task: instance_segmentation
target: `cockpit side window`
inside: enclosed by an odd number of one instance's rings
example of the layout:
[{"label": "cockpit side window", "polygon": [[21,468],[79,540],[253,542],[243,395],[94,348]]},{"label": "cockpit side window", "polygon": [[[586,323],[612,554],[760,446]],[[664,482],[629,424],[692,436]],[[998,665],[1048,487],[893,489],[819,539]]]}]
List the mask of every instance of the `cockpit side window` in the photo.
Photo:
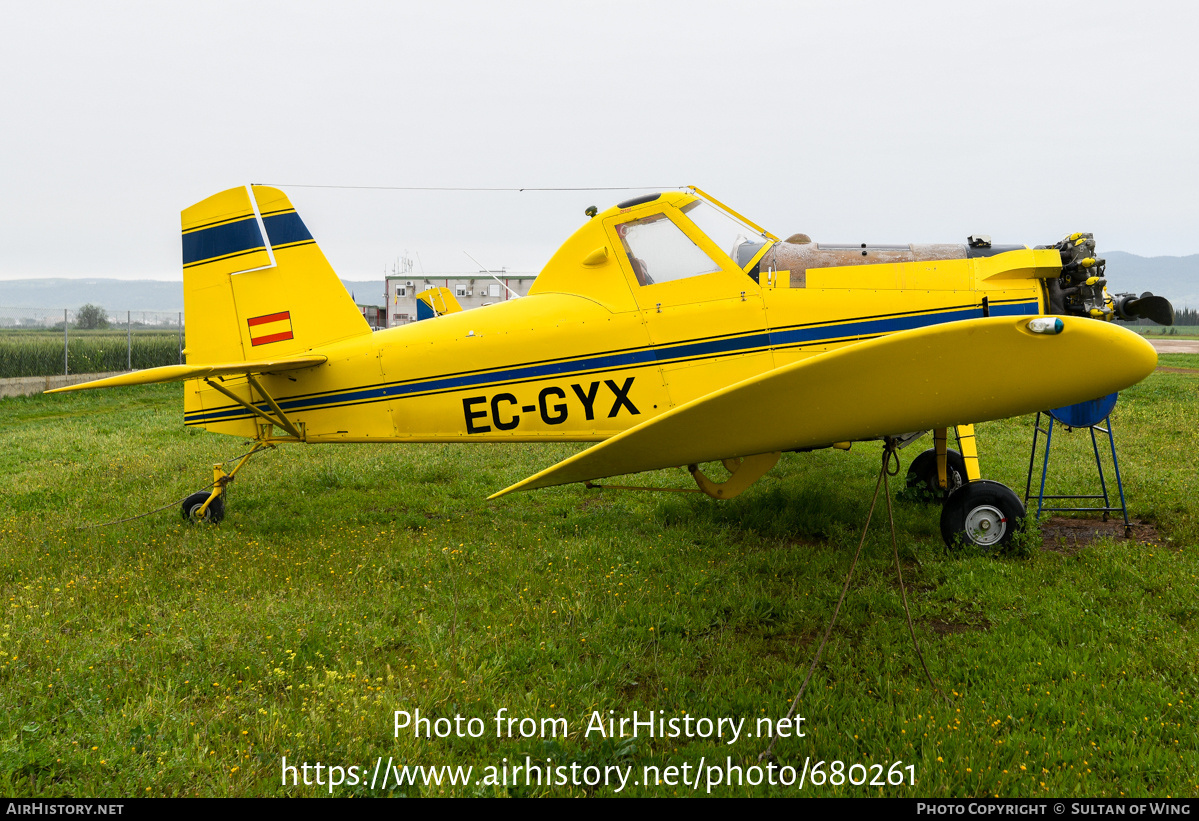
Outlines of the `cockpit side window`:
[{"label": "cockpit side window", "polygon": [[662,212],[640,219],[616,225],[616,230],[639,284],[644,286],[721,271],[721,266],[716,262]]}]

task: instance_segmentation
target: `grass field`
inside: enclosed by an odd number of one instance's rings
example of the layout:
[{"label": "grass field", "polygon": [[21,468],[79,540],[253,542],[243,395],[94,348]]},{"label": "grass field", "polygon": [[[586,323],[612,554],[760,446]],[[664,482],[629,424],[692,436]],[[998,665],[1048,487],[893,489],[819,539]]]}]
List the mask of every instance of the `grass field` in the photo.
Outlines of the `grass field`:
[{"label": "grass field", "polygon": [[[179,363],[179,331],[157,331],[135,330],[130,338],[125,331],[116,329],[85,331],[71,329],[68,334],[68,367],[70,373],[94,373],[127,369],[131,359],[134,370]],[[2,330],[0,334],[0,378],[56,375],[64,372],[63,331]]]},{"label": "grass field", "polygon": [[1189,326],[1178,325],[1174,326],[1123,326],[1139,334],[1149,337],[1161,337],[1183,339],[1192,339],[1199,338],[1199,326]]},{"label": "grass field", "polygon": [[[878,472],[879,447],[785,455],[774,471],[736,500],[720,503],[695,495],[552,489],[485,502],[486,495],[574,451],[563,445],[289,447],[261,456],[232,485],[226,522],[217,527],[184,526],[176,507],[111,528],[76,529],[157,508],[207,483],[211,463],[245,452],[241,441],[182,428],[179,385],[0,400],[0,652],[0,792],[12,796],[329,795],[324,785],[281,786],[283,762],[361,767],[358,784],[333,787],[333,795],[613,795],[615,786],[491,785],[485,767],[552,759],[550,766],[633,767],[622,795],[706,794],[713,764],[740,766],[747,780],[764,745],[755,722],[785,715],[828,623],[855,548]],[[895,509],[904,579],[920,645],[943,696],[931,690],[911,647],[881,506],[836,628],[798,710],[806,737],[779,741],[777,765],[809,769],[804,787],[721,783],[716,795],[1065,796],[1199,796],[1199,500],[1195,495],[1199,356],[1162,356],[1169,368],[1124,393],[1113,418],[1131,512],[1157,529],[1152,540],[1033,544],[1028,554],[995,558],[950,552],[941,543],[936,509],[898,500]],[[605,738],[586,729],[595,710],[603,719],[639,716],[747,719],[738,740],[690,737]],[[1031,418],[979,425],[984,475],[1023,491],[1031,435]],[[472,766],[467,785],[369,785],[380,755],[384,764]],[[1054,453],[1056,492],[1092,492],[1089,439],[1058,433]],[[395,710],[428,717],[481,719],[481,737],[415,738],[410,728],[394,733]],[[495,715],[566,720],[566,737],[497,737]],[[639,785],[647,766],[702,782]],[[639,482],[687,488],[690,478],[678,470],[639,477]],[[851,785],[863,774],[897,773],[903,786]],[[927,439],[902,454],[905,466]]]}]

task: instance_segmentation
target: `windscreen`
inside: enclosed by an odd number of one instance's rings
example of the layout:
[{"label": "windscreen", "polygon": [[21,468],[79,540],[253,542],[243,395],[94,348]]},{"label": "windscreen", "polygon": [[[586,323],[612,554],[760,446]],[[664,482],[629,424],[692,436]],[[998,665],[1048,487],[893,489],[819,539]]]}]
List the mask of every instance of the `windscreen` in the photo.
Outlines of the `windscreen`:
[{"label": "windscreen", "polygon": [[766,241],[757,230],[723,211],[702,200],[697,200],[680,208],[688,218],[736,263],[737,267],[744,268]]}]

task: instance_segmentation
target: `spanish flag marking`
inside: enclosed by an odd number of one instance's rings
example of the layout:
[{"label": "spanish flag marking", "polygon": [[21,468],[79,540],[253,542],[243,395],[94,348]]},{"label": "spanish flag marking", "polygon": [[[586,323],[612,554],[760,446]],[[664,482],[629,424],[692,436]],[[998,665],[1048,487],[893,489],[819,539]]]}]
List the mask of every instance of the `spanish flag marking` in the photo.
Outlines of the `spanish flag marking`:
[{"label": "spanish flag marking", "polygon": [[286,340],[294,339],[289,311],[285,311],[251,318],[247,320],[252,347]]}]

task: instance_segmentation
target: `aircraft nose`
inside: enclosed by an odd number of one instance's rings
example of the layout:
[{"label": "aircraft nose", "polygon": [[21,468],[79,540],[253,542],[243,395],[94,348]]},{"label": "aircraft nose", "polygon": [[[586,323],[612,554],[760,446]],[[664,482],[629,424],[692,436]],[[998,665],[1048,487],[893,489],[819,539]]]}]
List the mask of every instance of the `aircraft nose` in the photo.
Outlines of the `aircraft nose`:
[{"label": "aircraft nose", "polygon": [[1066,318],[1067,332],[1073,324],[1096,336],[1095,352],[1099,355],[1099,366],[1108,372],[1113,380],[1121,383],[1121,389],[1131,386],[1149,376],[1156,368],[1158,359],[1156,350],[1145,338],[1127,329],[1111,323],[1070,317]]}]

